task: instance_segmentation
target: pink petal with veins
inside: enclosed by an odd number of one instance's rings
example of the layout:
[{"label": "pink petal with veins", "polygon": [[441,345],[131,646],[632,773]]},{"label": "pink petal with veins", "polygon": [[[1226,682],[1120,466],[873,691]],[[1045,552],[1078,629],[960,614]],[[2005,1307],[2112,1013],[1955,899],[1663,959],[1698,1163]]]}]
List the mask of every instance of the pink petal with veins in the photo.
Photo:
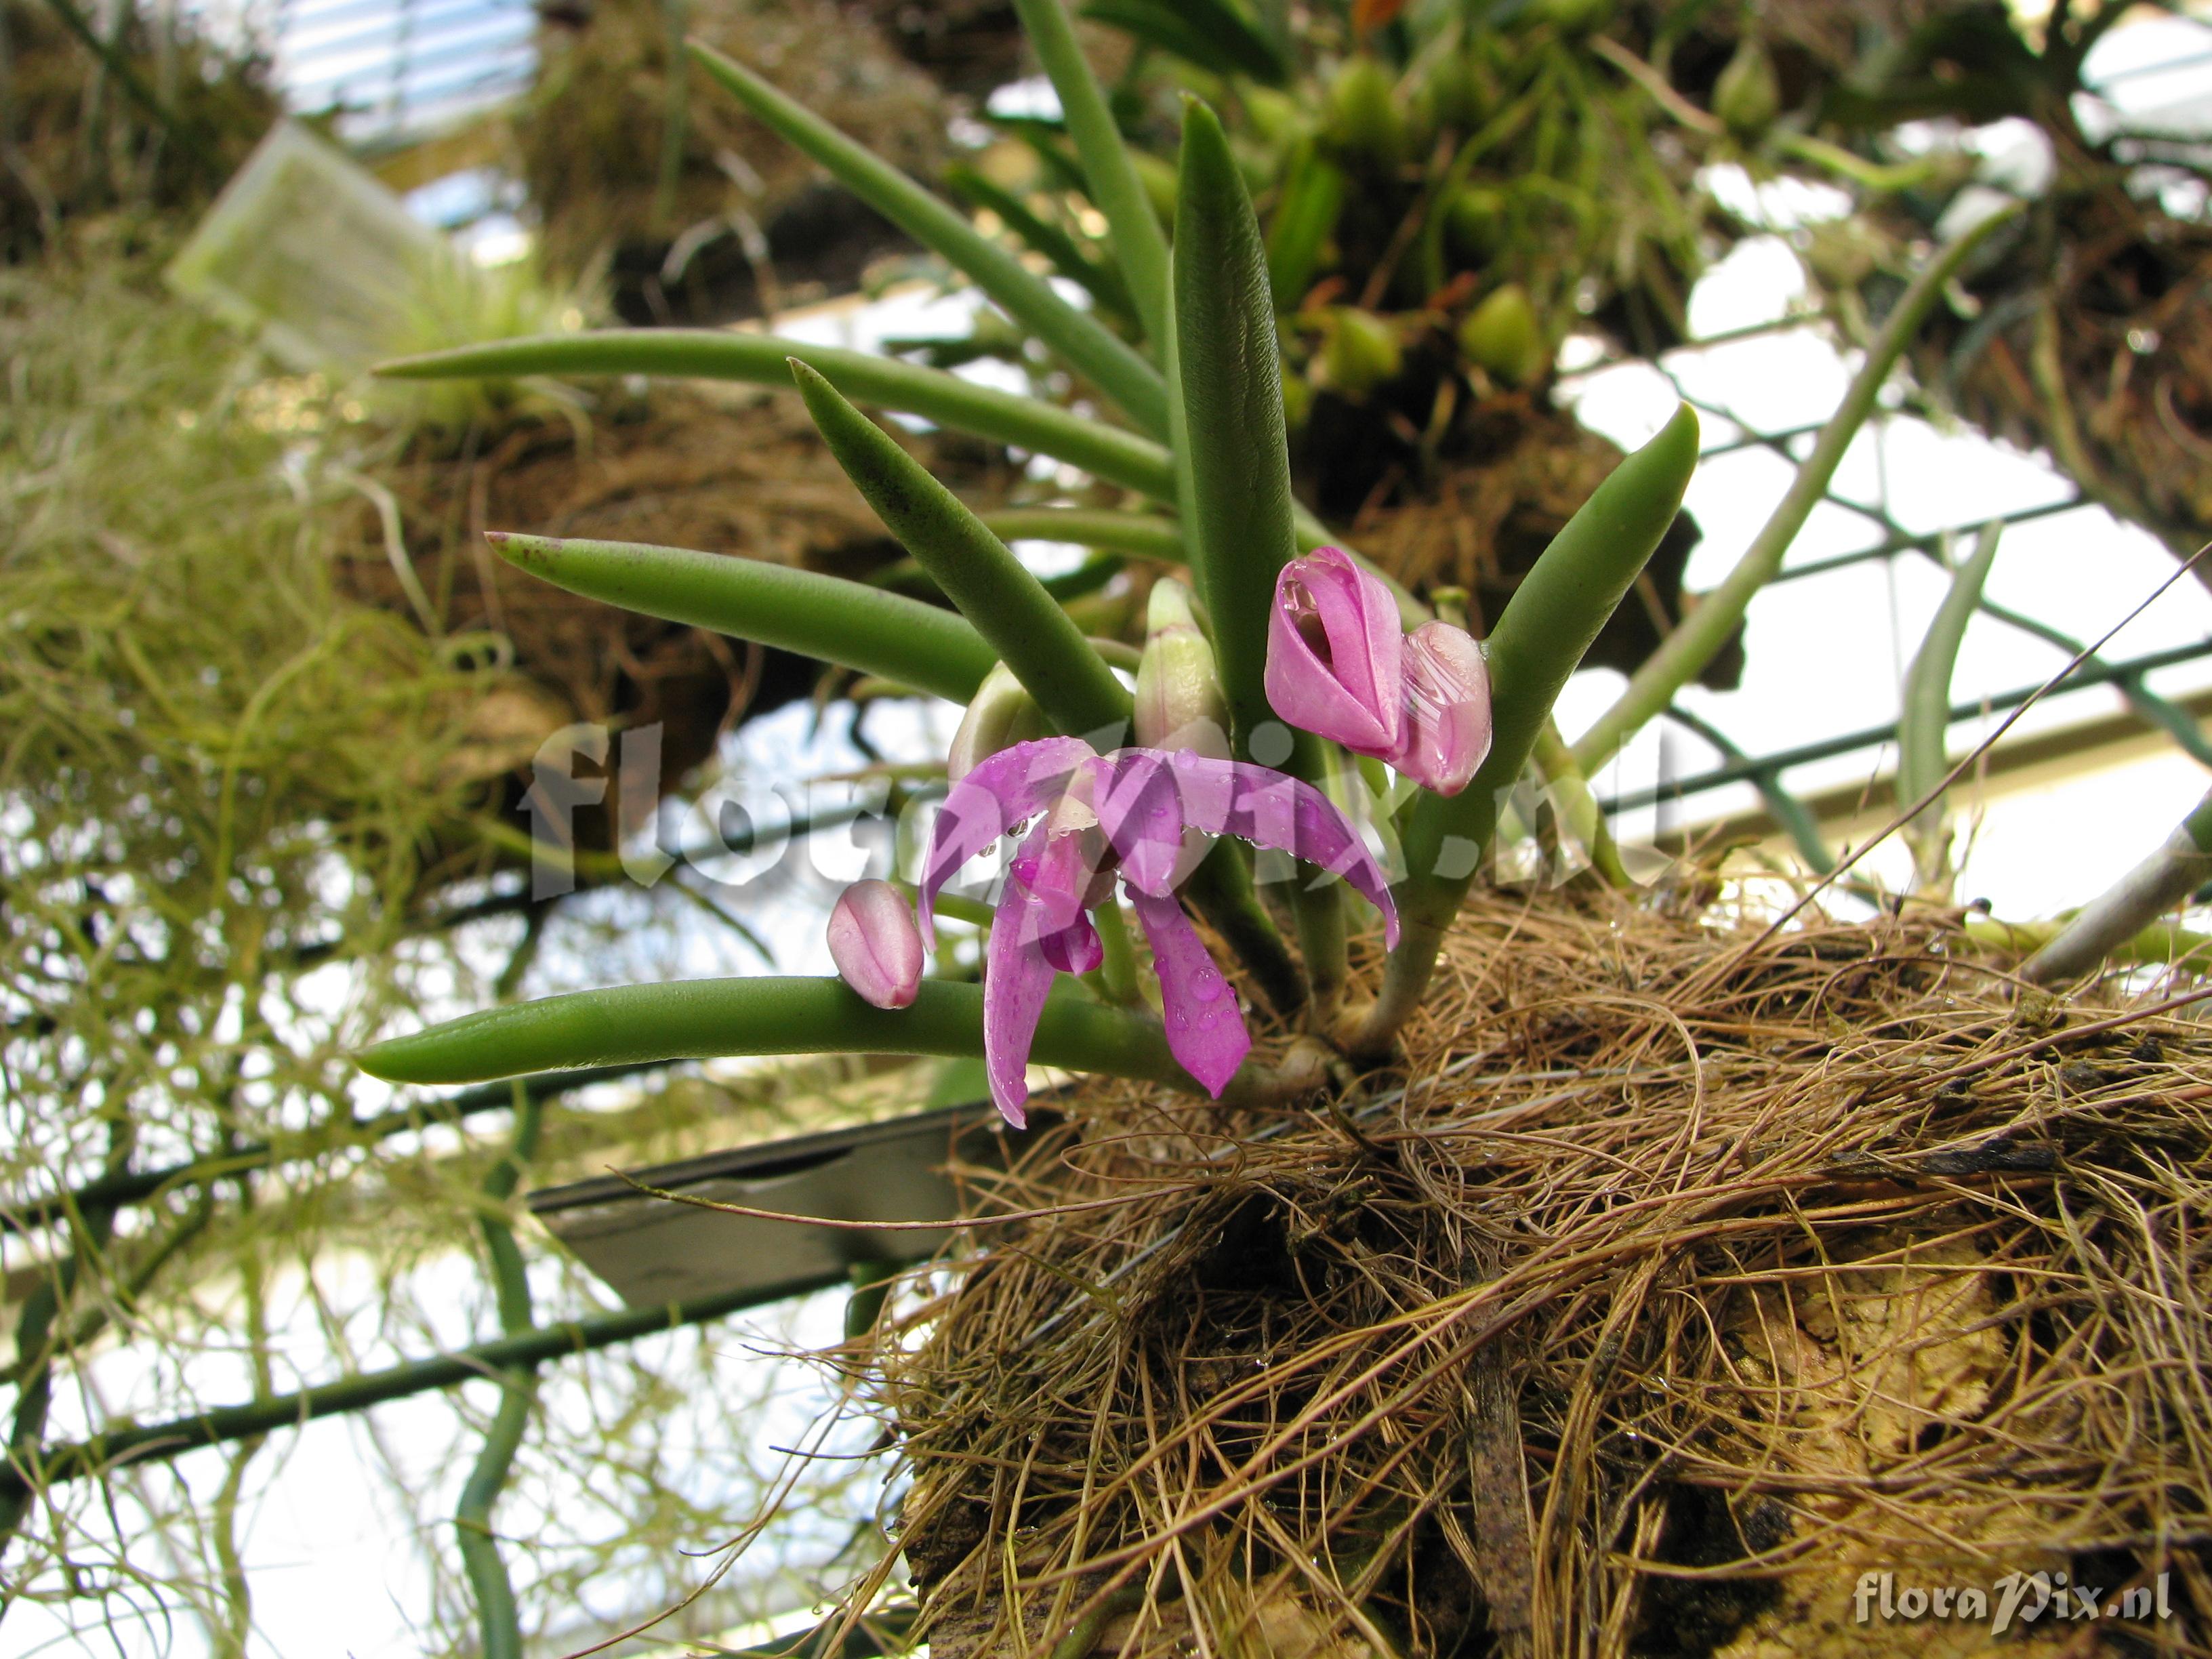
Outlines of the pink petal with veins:
[{"label": "pink petal with veins", "polygon": [[1466,630],[1442,622],[1430,622],[1406,638],[1404,689],[1407,717],[1399,749],[1384,759],[1402,774],[1441,795],[1454,796],[1466,788],[1490,750],[1492,734],[1490,691],[1486,667],[1480,646]]},{"label": "pink petal with veins", "polygon": [[1052,806],[1066,792],[1077,770],[1096,753],[1079,738],[1040,738],[1015,745],[980,762],[952,787],[935,820],[920,890],[919,911],[922,937],[933,945],[933,902],[938,892],[961,866],[998,839]]},{"label": "pink petal with veins", "polygon": [[1402,721],[1401,630],[1396,605],[1388,588],[1333,546],[1288,562],[1279,574],[1270,617],[1263,685],[1269,704],[1282,720],[1362,753],[1379,756],[1395,746]]},{"label": "pink petal with veins", "polygon": [[1177,1061],[1217,1099],[1250,1050],[1251,1041],[1234,991],[1213,962],[1194,927],[1173,896],[1160,896],[1133,890],[1130,900],[1151,946],[1161,986],[1167,1042]]}]

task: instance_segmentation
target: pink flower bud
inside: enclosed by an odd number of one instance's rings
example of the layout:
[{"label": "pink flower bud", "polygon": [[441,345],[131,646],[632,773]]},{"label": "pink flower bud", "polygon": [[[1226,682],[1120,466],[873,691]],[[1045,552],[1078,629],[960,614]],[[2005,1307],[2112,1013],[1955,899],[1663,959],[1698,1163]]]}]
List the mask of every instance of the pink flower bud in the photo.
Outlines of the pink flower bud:
[{"label": "pink flower bud", "polygon": [[1363,754],[1386,759],[1396,747],[1402,718],[1402,645],[1398,610],[1389,588],[1335,547],[1324,547],[1285,565],[1277,580],[1263,682],[1269,704],[1282,720]]},{"label": "pink flower bud", "polygon": [[864,879],[848,887],[833,908],[827,931],[830,951],[841,978],[866,1001],[882,1009],[902,1008],[915,1001],[923,969],[923,949],[913,913],[904,896],[884,880]]},{"label": "pink flower bud", "polygon": [[1403,650],[1404,728],[1397,750],[1384,757],[1401,773],[1442,796],[1455,795],[1465,788],[1490,751],[1493,732],[1486,665],[1478,644],[1467,631],[1443,622],[1430,622],[1405,638]]}]

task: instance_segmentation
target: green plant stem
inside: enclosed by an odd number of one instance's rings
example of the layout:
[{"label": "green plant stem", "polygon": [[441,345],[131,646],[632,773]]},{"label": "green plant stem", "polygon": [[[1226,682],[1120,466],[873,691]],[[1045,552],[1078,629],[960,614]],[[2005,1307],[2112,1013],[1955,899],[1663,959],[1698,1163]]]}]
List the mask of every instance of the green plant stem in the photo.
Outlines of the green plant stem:
[{"label": "green plant stem", "polygon": [[1109,999],[1121,1006],[1133,1007],[1141,1006],[1133,947],[1127,917],[1119,902],[1111,898],[1092,913],[1103,950],[1100,974],[1101,985]]},{"label": "green plant stem", "polygon": [[957,702],[969,702],[998,656],[975,628],[947,611],[863,584],[759,560],[632,544],[495,533],[495,550],[517,568],[571,592],[639,613],[704,628],[878,675]]},{"label": "green plant stem", "polygon": [[1407,818],[1401,845],[1408,873],[1396,890],[1404,937],[1389,958],[1380,995],[1346,1039],[1356,1054],[1384,1054],[1425,994],[1444,935],[1496,831],[1498,815],[1530,757],[1559,693],[1673,521],[1698,457],[1698,423],[1686,404],[1652,441],[1624,459],[1563,528],[1526,575],[1486,642],[1492,692],[1493,738],[1490,754],[1465,791],[1451,799],[1422,795]]},{"label": "green plant stem", "polygon": [[1752,599],[1778,573],[1789,547],[1826,491],[1845,452],[1872,411],[1888,375],[1954,276],[1990,235],[2016,216],[2017,209],[2007,209],[1981,222],[1948,246],[1919,272],[1897,304],[1788,491],[1730,574],[1696,605],[1638,670],[1619,699],[1575,745],[1575,757],[1587,776],[1604,765],[1629,738],[1670,704],[1678,692],[1705,667],[1741,625]]},{"label": "green plant stem", "polygon": [[836,459],[897,539],[930,574],[947,597],[1061,732],[1089,739],[1101,750],[1120,746],[1131,714],[1131,696],[1067,614],[1034,576],[964,504],[815,371],[795,361],[791,370],[812,417]]},{"label": "green plant stem", "polygon": [[757,118],[800,149],[879,213],[952,264],[1024,326],[1120,405],[1139,427],[1158,437],[1167,429],[1167,392],[1158,372],[1095,319],[1071,307],[1017,258],[981,235],[967,220],[887,163],[713,47],[695,39],[690,45],[696,59]]},{"label": "green plant stem", "polygon": [[1077,507],[1013,508],[982,515],[982,522],[1005,541],[1031,539],[1057,541],[1178,562],[1184,557],[1181,528],[1174,520],[1164,516]]},{"label": "green plant stem", "polygon": [[669,70],[663,91],[663,125],[652,212],[652,225],[656,233],[671,230],[682,181],[684,155],[690,129],[688,104],[689,78],[684,71],[683,48],[688,28],[688,0],[661,0]]},{"label": "green plant stem", "polygon": [[1772,140],[1778,151],[1844,179],[1872,193],[1887,195],[1922,187],[1936,177],[1942,165],[1932,157],[1887,166],[1869,161],[1837,144],[1786,129],[1777,129]]},{"label": "green plant stem", "polygon": [[29,1491],[19,1469],[31,1468],[42,1483],[53,1484],[88,1478],[125,1463],[167,1462],[199,1447],[217,1445],[330,1416],[357,1413],[393,1400],[477,1381],[511,1367],[533,1365],[574,1353],[591,1352],[789,1297],[845,1279],[843,1268],[796,1281],[538,1327],[526,1334],[253,1402],[200,1411],[179,1419],[149,1425],[126,1425],[78,1442],[52,1443],[0,1467],[0,1508],[26,1501]]},{"label": "green plant stem", "polygon": [[1602,811],[1553,720],[1547,717],[1540,729],[1531,754],[1571,834],[1585,851],[1599,877],[1617,891],[1632,891],[1635,886],[1620,859],[1619,848]]},{"label": "green plant stem", "polygon": [[789,388],[793,357],[809,364],[850,398],[1060,459],[1108,482],[1166,502],[1175,500],[1174,469],[1166,451],[1157,442],[1036,399],[975,385],[953,374],[869,353],[763,335],[722,330],[641,329],[557,335],[486,343],[392,360],[377,366],[377,374],[398,380],[623,375],[705,379]]},{"label": "green plant stem", "polygon": [[1044,257],[1060,276],[1085,288],[1102,313],[1121,319],[1134,327],[1141,325],[1120,270],[1092,258],[1066,230],[1039,216],[1020,198],[1004,189],[971,167],[957,166],[948,169],[944,180],[947,187],[971,206],[996,214],[1012,234],[1031,251]]},{"label": "green plant stem", "polygon": [[1958,570],[1905,673],[1899,732],[1898,798],[1901,803],[1928,799],[1928,803],[1905,827],[1905,837],[1913,854],[1917,883],[1923,890],[1948,881],[1948,805],[1941,786],[1949,769],[1947,749],[1951,682],[1966,629],[1976,609],[1999,544],[2002,526],[1993,522],[1983,529],[1973,554]]},{"label": "green plant stem", "polygon": [[[455,1517],[458,1547],[477,1604],[483,1659],[521,1659],[521,1624],[514,1591],[492,1526],[491,1512],[520,1446],[536,1398],[535,1368],[514,1364],[496,1373],[501,1400],[461,1494]],[[512,1087],[516,1115],[511,1149],[489,1172],[481,1186],[486,1206],[479,1224],[488,1250],[502,1331],[508,1338],[527,1334],[534,1326],[526,1262],[503,1208],[519,1183],[523,1169],[534,1155],[542,1125],[543,1103],[516,1085]]]},{"label": "green plant stem", "polygon": [[1105,1630],[1114,1620],[1143,1607],[1146,1593],[1141,1586],[1128,1586],[1104,1596],[1073,1623],[1050,1650],[1046,1659],[1091,1659]]},{"label": "green plant stem", "polygon": [[2212,876],[2212,793],[2207,793],[2161,846],[2099,898],[2086,906],[2021,968],[2021,978],[2033,985],[2063,983],[2094,971],[2108,957],[2155,926],[2164,914],[2187,899]]},{"label": "green plant stem", "polygon": [[[2212,963],[2212,934],[2191,929],[2162,919],[2108,949],[2104,959],[2134,965],[2161,965],[2175,963],[2185,957],[2196,957],[2195,968],[2200,972]],[[2027,923],[2015,923],[1971,914],[1960,924],[1967,935],[1977,942],[2012,952],[2029,955],[2045,947],[2062,934],[2075,919],[2073,915]]]},{"label": "green plant stem", "polygon": [[[418,1033],[380,1042],[357,1057],[363,1070],[390,1081],[420,1084],[471,1082],[578,1066],[724,1056],[845,1052],[978,1056],[982,1053],[981,989],[975,986],[926,980],[913,1006],[896,1012],[875,1008],[832,978],[759,976],[621,986],[485,1010]],[[1073,993],[1048,1001],[1034,1050],[1039,1063],[1193,1087],[1168,1050],[1158,1020],[1097,1006]]]},{"label": "green plant stem", "polygon": [[[625,375],[705,379],[787,388],[793,357],[814,368],[848,398],[1064,461],[1103,481],[1171,505],[1177,501],[1176,471],[1167,448],[1147,439],[1036,399],[981,386],[946,373],[868,353],[762,335],[717,330],[640,329],[550,336],[486,343],[386,361],[374,372],[392,379],[431,379]],[[1301,551],[1339,539],[1304,506],[1293,503],[1293,523]],[[1375,571],[1391,588],[1407,627],[1417,626],[1429,613],[1394,579]],[[1145,552],[1158,548],[1156,519]],[[1162,550],[1158,556],[1181,557],[1179,532],[1175,550]]]},{"label": "green plant stem", "polygon": [[1013,0],[1023,29],[1056,93],[1094,204],[1107,221],[1111,245],[1147,338],[1163,340],[1169,324],[1169,251],[1159,222],[1097,80],[1083,54],[1062,0]]}]

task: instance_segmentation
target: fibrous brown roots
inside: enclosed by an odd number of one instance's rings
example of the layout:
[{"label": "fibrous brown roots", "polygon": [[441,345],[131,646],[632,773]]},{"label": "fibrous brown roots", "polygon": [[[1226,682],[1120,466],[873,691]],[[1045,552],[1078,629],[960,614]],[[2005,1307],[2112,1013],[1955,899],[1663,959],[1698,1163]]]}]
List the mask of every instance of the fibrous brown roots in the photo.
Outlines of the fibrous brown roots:
[{"label": "fibrous brown roots", "polygon": [[[1328,1113],[1231,1118],[1134,1085],[1086,1085],[982,1207],[1085,1206],[977,1234],[984,1249],[872,1352],[879,1398],[914,1477],[901,1534],[939,1659],[1024,1654],[1785,1654],[1983,1651],[1991,1622],[1855,1616],[1859,1575],[1885,1570],[1899,1587],[1978,1587],[2039,1570],[2095,1589],[2109,1618],[2128,1591],[2162,1589],[2169,1614],[2125,1626],[2144,1651],[2203,1651],[2212,1608],[2211,1039],[2182,1006],[2026,994],[1944,918],[1799,926],[1770,937],[1711,909],[1497,893],[1471,903],[1400,1073]],[[2083,1646],[2109,1632],[2045,1611],[2005,1639]]]}]

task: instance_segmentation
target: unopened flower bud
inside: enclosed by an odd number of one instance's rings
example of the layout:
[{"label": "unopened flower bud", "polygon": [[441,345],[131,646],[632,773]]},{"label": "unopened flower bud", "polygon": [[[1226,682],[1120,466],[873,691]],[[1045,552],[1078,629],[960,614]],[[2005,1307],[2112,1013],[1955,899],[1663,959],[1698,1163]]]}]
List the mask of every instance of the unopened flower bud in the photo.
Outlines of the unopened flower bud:
[{"label": "unopened flower bud", "polygon": [[1459,190],[1450,198],[1445,210],[1444,229],[1446,239],[1455,254],[1473,265],[1482,265],[1496,256],[1506,242],[1506,198],[1503,191],[1487,185],[1470,185]]},{"label": "unopened flower bud", "polygon": [[1306,135],[1310,122],[1304,106],[1289,94],[1261,86],[1248,86],[1240,89],[1245,116],[1255,135],[1265,143],[1286,149]]},{"label": "unopened flower bud", "polygon": [[1431,64],[1419,94],[1429,126],[1468,132],[1486,118],[1498,102],[1498,91],[1495,81],[1471,52],[1464,49],[1443,52]]},{"label": "unopened flower bud", "polygon": [[833,908],[827,929],[829,949],[841,978],[864,1000],[880,1009],[905,1008],[915,1000],[923,969],[923,948],[912,909],[902,894],[884,881],[870,878],[855,883],[846,890]]},{"label": "unopened flower bud", "polygon": [[1525,289],[1516,283],[1508,283],[1491,294],[1462,322],[1456,337],[1469,359],[1506,383],[1518,387],[1540,378],[1549,359],[1538,317]]},{"label": "unopened flower bud", "polygon": [[1041,710],[1012,672],[1001,662],[987,675],[969,704],[947,753],[947,781],[957,782],[981,761],[1015,744],[1046,735],[1046,727]]},{"label": "unopened flower bud", "polygon": [[1339,71],[1329,88],[1325,131],[1331,146],[1341,155],[1385,169],[1395,168],[1403,159],[1407,137],[1405,114],[1398,104],[1395,76],[1374,57],[1363,53],[1351,58]]},{"label": "unopened flower bud", "polygon": [[1756,38],[1747,36],[1716,80],[1713,99],[1713,112],[1739,143],[1752,143],[1763,136],[1781,111],[1781,91],[1774,64]]},{"label": "unopened flower bud", "polygon": [[1328,312],[1321,364],[1327,383],[1349,397],[1361,397],[1397,375],[1403,366],[1403,347],[1395,331],[1383,319],[1358,307],[1340,307]]},{"label": "unopened flower bud", "polygon": [[1152,589],[1147,618],[1148,635],[1137,672],[1134,701],[1134,732],[1139,746],[1171,750],[1191,750],[1218,759],[1228,759],[1228,711],[1212,648],[1197,626],[1184,586],[1171,579],[1162,579]]}]

